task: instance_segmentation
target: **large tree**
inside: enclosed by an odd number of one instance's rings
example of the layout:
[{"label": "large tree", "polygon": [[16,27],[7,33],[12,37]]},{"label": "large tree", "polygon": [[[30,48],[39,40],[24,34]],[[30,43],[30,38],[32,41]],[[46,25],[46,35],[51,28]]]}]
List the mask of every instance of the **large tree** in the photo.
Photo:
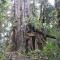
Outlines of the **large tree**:
[{"label": "large tree", "polygon": [[[16,50],[23,49],[24,48],[24,36],[23,36],[24,34],[23,35],[24,25],[25,25],[25,17],[27,17],[29,15],[29,1],[28,0],[14,0],[14,10],[13,11],[14,11],[14,23],[16,24],[13,26],[12,33],[14,33],[12,34],[12,44],[13,44],[12,50],[13,49],[13,51],[16,51]],[[14,47],[14,48],[13,47]]]}]

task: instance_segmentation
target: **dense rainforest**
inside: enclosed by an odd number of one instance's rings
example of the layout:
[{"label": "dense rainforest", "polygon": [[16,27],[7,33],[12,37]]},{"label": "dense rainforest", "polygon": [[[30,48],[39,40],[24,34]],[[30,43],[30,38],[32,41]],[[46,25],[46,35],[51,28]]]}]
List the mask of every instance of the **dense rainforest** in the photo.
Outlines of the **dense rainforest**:
[{"label": "dense rainforest", "polygon": [[0,60],[60,60],[60,0],[0,0]]}]

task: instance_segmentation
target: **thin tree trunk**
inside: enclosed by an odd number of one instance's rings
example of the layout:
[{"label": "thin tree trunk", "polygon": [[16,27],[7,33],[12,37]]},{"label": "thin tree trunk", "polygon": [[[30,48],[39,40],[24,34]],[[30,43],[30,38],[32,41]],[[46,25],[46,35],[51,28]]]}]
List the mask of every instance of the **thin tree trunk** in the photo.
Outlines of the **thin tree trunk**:
[{"label": "thin tree trunk", "polygon": [[60,31],[60,0],[55,0],[55,5],[57,12],[57,14],[58,26],[57,26]]},{"label": "thin tree trunk", "polygon": [[[60,30],[60,0],[55,0],[55,5],[57,13],[57,15],[58,25],[57,25],[59,32]],[[57,44],[60,49],[60,38],[57,39]],[[59,37],[60,37],[60,36],[59,35]]]}]

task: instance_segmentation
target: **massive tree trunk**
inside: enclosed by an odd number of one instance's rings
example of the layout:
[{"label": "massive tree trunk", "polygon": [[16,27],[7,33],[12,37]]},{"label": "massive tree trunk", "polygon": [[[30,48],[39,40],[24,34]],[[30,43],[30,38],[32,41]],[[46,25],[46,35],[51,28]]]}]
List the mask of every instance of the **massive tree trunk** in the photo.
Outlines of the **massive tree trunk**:
[{"label": "massive tree trunk", "polygon": [[23,33],[21,29],[23,18],[23,7],[22,3],[23,5],[23,0],[15,0],[15,17],[16,29],[16,34],[15,39],[17,43],[17,50],[20,49],[22,49],[22,45]]},{"label": "massive tree trunk", "polygon": [[[12,40],[11,44],[12,42],[13,47],[11,47],[12,50],[10,51],[14,50],[12,51],[16,51],[22,47],[22,40],[23,36],[22,38],[23,32],[22,34],[21,27],[23,18],[23,14],[22,5],[23,1],[21,0],[14,0],[13,10],[14,12],[14,17],[13,15],[14,18],[15,26],[13,26],[12,33],[13,31],[11,39]],[[14,27],[15,27],[15,28],[14,29]]]},{"label": "massive tree trunk", "polygon": [[[15,40],[16,42],[15,46],[16,44],[16,50],[22,50],[23,48],[23,51],[25,46],[24,45],[24,36],[25,24],[24,26],[25,22],[25,16],[26,18],[29,14],[29,3],[31,3],[27,0],[14,0],[14,18],[16,26],[14,27],[16,27],[15,30],[15,37],[13,36],[11,36],[15,38],[11,40]],[[14,34],[13,33],[13,35],[14,35]]]}]

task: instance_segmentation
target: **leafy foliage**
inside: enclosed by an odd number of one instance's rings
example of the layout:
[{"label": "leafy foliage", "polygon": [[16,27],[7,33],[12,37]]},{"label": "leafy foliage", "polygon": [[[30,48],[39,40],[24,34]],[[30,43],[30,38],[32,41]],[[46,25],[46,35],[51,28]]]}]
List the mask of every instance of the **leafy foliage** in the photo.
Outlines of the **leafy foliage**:
[{"label": "leafy foliage", "polygon": [[[8,39],[4,36],[8,34],[5,33],[8,33],[6,28],[10,26],[7,24],[11,24],[10,23],[7,18],[7,11],[11,3],[11,0],[6,1],[8,0],[0,0],[0,29],[1,27],[0,32],[0,38],[1,36],[0,41],[0,60],[3,60],[5,52],[5,48],[6,48],[5,44],[5,40]],[[7,21],[8,21],[8,22],[7,23]]]},{"label": "leafy foliage", "polygon": [[42,24],[38,17],[30,16],[26,19],[27,24],[28,23],[29,23],[33,24],[31,25],[38,29],[40,29],[42,26]]}]

